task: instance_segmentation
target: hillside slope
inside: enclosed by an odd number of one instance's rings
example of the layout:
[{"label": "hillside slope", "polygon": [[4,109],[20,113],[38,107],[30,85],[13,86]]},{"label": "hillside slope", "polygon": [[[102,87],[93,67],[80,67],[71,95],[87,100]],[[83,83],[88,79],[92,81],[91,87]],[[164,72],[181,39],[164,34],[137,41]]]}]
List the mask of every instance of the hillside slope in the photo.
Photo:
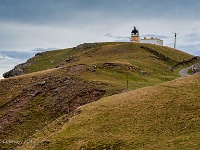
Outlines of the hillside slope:
[{"label": "hillside slope", "polygon": [[[182,65],[195,61],[194,56],[170,48],[148,44],[132,43],[93,43],[80,45],[74,48],[53,51],[41,53],[30,59],[24,64],[17,66],[14,71],[20,71],[17,77],[9,77],[12,75],[13,71],[6,73],[8,79],[0,80],[0,139],[9,139],[23,141],[44,128],[56,120],[64,114],[67,118],[75,113],[76,115],[76,108],[83,105],[97,100],[103,97],[126,91],[163,83],[177,78],[178,76],[177,71],[172,71],[174,66],[180,67],[180,63]],[[10,149],[14,148],[19,144],[15,143],[5,144],[0,145],[0,149]]]},{"label": "hillside slope", "polygon": [[167,47],[154,45],[150,44],[132,43],[98,43],[82,44],[76,47],[68,49],[52,51],[36,54],[36,56],[30,59],[25,63],[21,65],[16,66],[15,69],[10,72],[4,74],[4,76],[9,77],[15,75],[26,74],[49,69],[58,68],[62,68],[83,65],[87,66],[90,70],[94,70],[89,72],[85,71],[78,76],[84,80],[92,82],[100,83],[104,83],[112,86],[119,90],[124,90],[120,87],[126,87],[126,82],[128,78],[129,82],[129,89],[134,89],[167,81],[174,79],[179,76],[176,71],[172,72],[174,66],[179,66],[175,68],[177,69],[181,65],[188,64],[184,61],[191,60],[190,62],[196,61],[195,57],[186,53]]},{"label": "hillside slope", "polygon": [[[20,71],[17,73],[25,74],[45,70],[55,68],[62,66],[70,66],[79,64],[96,65],[103,63],[113,62],[117,62],[134,65],[137,69],[142,70],[148,69],[146,71],[152,72],[152,66],[155,71],[159,71],[157,66],[162,67],[162,66],[167,67],[172,67],[179,62],[193,58],[193,56],[183,52],[167,47],[154,45],[150,44],[132,43],[113,43],[90,43],[82,44],[76,47],[67,49],[45,52],[36,54],[36,56],[30,59],[25,63],[17,66],[12,71],[16,70]],[[14,74],[10,73],[4,75],[7,77],[14,76]]]},{"label": "hillside slope", "polygon": [[200,136],[200,74],[199,74],[188,77],[179,79],[155,86],[147,87],[132,91],[100,99],[100,100],[79,108],[78,111],[81,113],[69,120],[64,120],[65,116],[60,118],[45,129],[39,133],[35,134],[33,138],[32,137],[33,143],[25,144],[18,149],[39,149],[43,150],[46,149],[59,149],[57,150],[65,149],[76,150],[81,149],[85,150],[90,149],[98,150],[107,149],[133,150],[134,149],[179,149],[196,150],[200,148],[200,144],[199,140]]},{"label": "hillside slope", "polygon": [[[52,72],[47,74],[39,74],[39,76],[35,76],[29,75],[10,79],[6,80],[1,80],[0,85],[0,96],[1,100],[0,107],[0,139],[5,140],[22,141],[38,131],[56,119],[64,114],[69,114],[74,111],[77,107],[97,100],[103,96],[105,92],[104,90],[99,90],[100,86],[78,79],[70,75],[63,75],[62,73],[58,74],[57,72]],[[11,149],[17,146],[17,143],[9,143],[2,144],[1,140],[0,149]],[[65,73],[68,72],[66,68]]]}]

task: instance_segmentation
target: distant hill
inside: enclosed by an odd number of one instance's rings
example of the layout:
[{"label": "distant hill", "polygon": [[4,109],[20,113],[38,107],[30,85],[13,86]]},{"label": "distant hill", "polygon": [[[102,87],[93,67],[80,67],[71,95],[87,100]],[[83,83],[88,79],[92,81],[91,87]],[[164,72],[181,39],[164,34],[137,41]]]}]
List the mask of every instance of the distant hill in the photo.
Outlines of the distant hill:
[{"label": "distant hill", "polygon": [[[186,53],[167,47],[148,44],[132,43],[118,43],[113,42],[109,43],[92,43],[82,44],[76,47],[67,49],[39,53],[34,57],[30,59],[25,63],[17,66],[12,70],[4,74],[7,78],[0,81],[0,139],[11,139],[15,141],[23,141],[32,137],[37,133],[40,134],[44,130],[55,123],[60,118],[67,120],[80,112],[76,110],[79,107],[98,100],[101,98],[116,94],[149,86],[156,85],[179,78],[178,71],[181,67],[189,65],[198,61],[195,57]],[[12,143],[5,143],[0,145],[0,149],[11,149],[20,145]],[[45,147],[43,142],[41,145]],[[122,129],[122,134],[124,129]]]}]

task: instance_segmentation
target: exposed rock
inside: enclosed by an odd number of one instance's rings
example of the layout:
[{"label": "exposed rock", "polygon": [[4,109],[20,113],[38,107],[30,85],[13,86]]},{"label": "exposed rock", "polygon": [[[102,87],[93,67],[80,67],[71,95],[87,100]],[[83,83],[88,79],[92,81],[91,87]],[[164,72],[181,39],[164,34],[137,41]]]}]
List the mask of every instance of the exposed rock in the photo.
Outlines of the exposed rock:
[{"label": "exposed rock", "polygon": [[69,74],[78,74],[83,71],[85,72],[86,71],[90,71],[90,70],[87,66],[83,64],[78,64],[80,65],[70,66],[72,67],[68,68],[69,70]]},{"label": "exposed rock", "polygon": [[24,63],[18,65],[14,67],[15,68],[3,74],[4,79],[5,78],[8,78],[21,75],[24,74],[25,69],[29,66],[31,65],[31,63],[27,61],[28,62]]},{"label": "exposed rock", "polygon": [[148,75],[148,72],[144,71],[140,70],[142,71],[140,71],[142,75]]},{"label": "exposed rock", "polygon": [[24,73],[22,69],[18,68],[20,69],[13,69],[3,74],[3,77],[6,78],[12,77],[15,76],[22,75]]},{"label": "exposed rock", "polygon": [[65,61],[69,63],[74,61],[74,56],[71,56]]},{"label": "exposed rock", "polygon": [[194,74],[198,72],[200,72],[200,63],[198,63],[193,65],[192,66],[192,73]]},{"label": "exposed rock", "polygon": [[125,64],[116,63],[112,62],[108,62],[104,63],[94,64],[93,67],[95,69],[99,68],[112,69],[122,70],[123,69],[133,71],[135,70],[140,71],[137,67],[131,65]]},{"label": "exposed rock", "polygon": [[173,66],[172,70],[180,66],[185,65],[192,63],[193,63],[199,59],[199,57],[195,56],[197,57],[194,57],[188,60],[183,60],[182,62],[178,62],[177,64]]},{"label": "exposed rock", "polygon": [[23,117],[27,117],[28,115],[27,111],[26,113],[23,114]]},{"label": "exposed rock", "polygon": [[175,63],[177,63],[177,61],[170,58],[164,55],[159,52],[158,52],[155,50],[148,48],[149,47],[140,46],[141,49],[143,49],[148,52],[154,55],[154,58],[160,59],[164,61]]},{"label": "exposed rock", "polygon": [[[3,74],[4,79],[5,78],[8,78],[16,76],[23,75],[25,72],[26,68],[32,65],[31,60],[34,58],[32,58],[28,59],[25,63],[22,63],[14,67],[15,68]],[[45,52],[41,52],[36,54],[35,55],[35,56],[39,56],[40,57],[41,55],[42,57]],[[52,59],[51,63],[55,62],[53,60]]]},{"label": "exposed rock", "polygon": [[44,86],[46,83],[46,81],[42,81],[42,82],[37,83],[34,85],[40,86]]},{"label": "exposed rock", "polygon": [[36,54],[34,55],[36,56],[41,56],[46,52],[41,52]]},{"label": "exposed rock", "polygon": [[103,43],[85,43],[81,44],[76,47],[74,47],[74,49],[78,48],[78,49],[91,48],[95,47],[95,46]]}]

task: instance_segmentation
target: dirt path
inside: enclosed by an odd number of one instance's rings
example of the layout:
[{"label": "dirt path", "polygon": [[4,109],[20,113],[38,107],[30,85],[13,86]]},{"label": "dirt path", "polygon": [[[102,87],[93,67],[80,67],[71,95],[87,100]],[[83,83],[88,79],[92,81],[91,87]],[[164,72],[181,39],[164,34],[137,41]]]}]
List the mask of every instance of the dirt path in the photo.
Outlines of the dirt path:
[{"label": "dirt path", "polygon": [[190,74],[188,74],[188,72],[191,68],[191,66],[189,67],[187,67],[179,71],[179,75],[182,77],[190,76]]},{"label": "dirt path", "polygon": [[188,74],[188,71],[193,68],[196,68],[196,73],[200,73],[200,63],[196,63],[198,64],[195,64],[191,66],[185,68],[179,71],[179,74],[181,77],[190,76],[190,74]]}]

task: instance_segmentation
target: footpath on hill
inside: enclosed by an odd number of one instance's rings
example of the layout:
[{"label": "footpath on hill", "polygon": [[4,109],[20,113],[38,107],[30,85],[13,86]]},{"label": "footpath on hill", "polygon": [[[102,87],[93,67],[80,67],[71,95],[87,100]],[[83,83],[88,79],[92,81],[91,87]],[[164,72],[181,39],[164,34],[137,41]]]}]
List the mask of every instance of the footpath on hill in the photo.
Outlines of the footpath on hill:
[{"label": "footpath on hill", "polygon": [[[197,72],[195,73],[199,73],[200,71],[200,63],[196,64],[195,64],[191,66],[184,68],[183,69],[179,71],[179,75],[182,77],[190,76],[190,74],[188,74],[188,71],[194,67],[195,67],[195,68]],[[193,67],[192,68],[192,66],[193,66]]]},{"label": "footpath on hill", "polygon": [[191,68],[191,66],[189,67],[187,67],[179,71],[179,75],[182,77],[190,76],[190,74],[188,74],[188,72]]}]

